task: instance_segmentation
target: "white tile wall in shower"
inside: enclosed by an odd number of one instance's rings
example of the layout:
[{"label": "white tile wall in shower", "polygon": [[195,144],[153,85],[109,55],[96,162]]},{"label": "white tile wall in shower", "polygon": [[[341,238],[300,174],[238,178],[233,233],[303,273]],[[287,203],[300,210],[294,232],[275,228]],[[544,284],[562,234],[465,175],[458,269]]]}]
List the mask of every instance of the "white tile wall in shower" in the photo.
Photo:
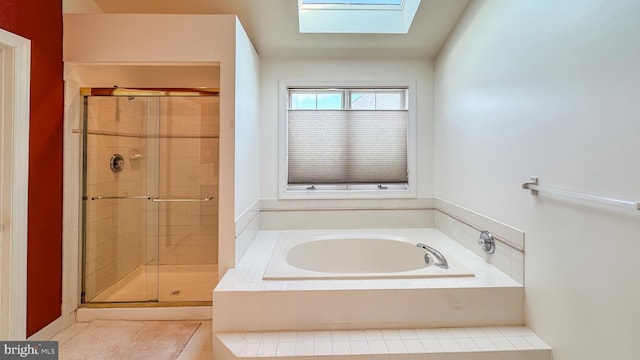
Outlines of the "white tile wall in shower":
[{"label": "white tile wall in shower", "polygon": [[218,253],[217,239],[218,213],[217,208],[218,190],[218,138],[219,103],[218,98],[185,97],[181,98],[163,99],[160,103],[159,132],[168,136],[159,139],[159,180],[159,198],[203,198],[214,197],[211,201],[202,202],[162,203],[159,207],[160,264],[188,265],[217,263]]},{"label": "white tile wall in shower", "polygon": [[[143,184],[147,174],[146,164],[130,161],[128,155],[132,149],[145,149],[145,142],[135,137],[125,137],[95,134],[96,131],[119,132],[139,132],[141,128],[139,117],[140,106],[125,99],[102,97],[89,99],[89,129],[87,152],[87,194],[88,198],[100,196],[131,196],[147,194]],[[116,282],[142,264],[145,260],[146,222],[144,201],[87,200],[86,266],[85,295],[88,300]],[[125,159],[125,170],[119,173],[112,172],[109,165],[111,156],[120,153]]]}]

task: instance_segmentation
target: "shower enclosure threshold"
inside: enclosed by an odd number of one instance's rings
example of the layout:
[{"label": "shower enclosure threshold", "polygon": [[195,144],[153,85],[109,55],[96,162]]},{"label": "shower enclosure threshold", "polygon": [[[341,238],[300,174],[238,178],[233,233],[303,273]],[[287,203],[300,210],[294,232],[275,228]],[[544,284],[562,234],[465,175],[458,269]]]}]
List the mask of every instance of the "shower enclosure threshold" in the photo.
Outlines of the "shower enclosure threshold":
[{"label": "shower enclosure threshold", "polygon": [[[87,322],[97,320],[137,320],[141,321],[148,320],[210,320],[212,317],[212,306],[175,306],[172,304],[158,304],[157,306],[141,305],[144,307],[138,307],[138,304],[115,304],[119,307],[81,307],[76,310],[76,322]],[[129,307],[120,307],[125,305]]]},{"label": "shower enclosure threshold", "polygon": [[148,302],[114,302],[92,303],[84,303],[79,305],[79,308],[88,309],[100,309],[123,308],[162,308],[185,307],[203,307],[212,306],[212,301],[189,301],[167,302],[150,301]]}]

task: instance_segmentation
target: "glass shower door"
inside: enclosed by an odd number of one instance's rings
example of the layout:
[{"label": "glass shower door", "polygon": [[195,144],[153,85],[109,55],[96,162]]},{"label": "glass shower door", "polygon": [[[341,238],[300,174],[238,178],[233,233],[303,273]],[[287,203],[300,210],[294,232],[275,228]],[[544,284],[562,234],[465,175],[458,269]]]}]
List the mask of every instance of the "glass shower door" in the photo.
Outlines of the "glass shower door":
[{"label": "glass shower door", "polygon": [[217,256],[218,244],[217,240],[218,146],[218,128],[219,98],[215,96],[173,96],[160,99],[159,144],[159,168],[158,193],[155,201],[159,204],[160,287],[159,300],[163,302],[210,302],[212,298],[212,291],[217,281]]},{"label": "glass shower door", "polygon": [[157,96],[151,91],[131,91],[134,95],[113,95],[113,89],[99,89],[107,95],[85,97],[85,115],[83,131],[83,204],[83,250],[82,303],[140,302],[210,303],[213,289],[217,282],[218,218],[219,98],[216,94],[196,92],[188,96],[176,94]]},{"label": "glass shower door", "polygon": [[83,134],[83,185],[83,254],[82,303],[117,302],[140,302],[157,301],[159,284],[158,273],[159,260],[158,237],[158,204],[152,200],[158,186],[158,138],[148,134],[158,134],[158,97],[107,96],[84,96],[85,104]]}]

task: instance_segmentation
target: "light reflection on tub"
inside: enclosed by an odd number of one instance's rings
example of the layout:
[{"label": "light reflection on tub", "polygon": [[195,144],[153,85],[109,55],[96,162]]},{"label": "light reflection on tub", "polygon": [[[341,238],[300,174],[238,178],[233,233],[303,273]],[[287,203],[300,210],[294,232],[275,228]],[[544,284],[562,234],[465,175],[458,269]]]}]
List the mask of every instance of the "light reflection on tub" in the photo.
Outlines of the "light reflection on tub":
[{"label": "light reflection on tub", "polygon": [[[474,276],[472,272],[446,251],[446,244],[440,239],[427,239],[416,237],[409,231],[404,231],[402,235],[394,234],[394,231],[369,232],[370,231],[294,231],[281,233],[264,275],[265,280],[304,279],[341,279],[364,278],[374,279],[391,278],[463,277]],[[424,259],[425,251],[415,245],[419,242],[426,243],[442,252],[449,264],[449,269],[443,269],[437,266],[427,264]]]}]

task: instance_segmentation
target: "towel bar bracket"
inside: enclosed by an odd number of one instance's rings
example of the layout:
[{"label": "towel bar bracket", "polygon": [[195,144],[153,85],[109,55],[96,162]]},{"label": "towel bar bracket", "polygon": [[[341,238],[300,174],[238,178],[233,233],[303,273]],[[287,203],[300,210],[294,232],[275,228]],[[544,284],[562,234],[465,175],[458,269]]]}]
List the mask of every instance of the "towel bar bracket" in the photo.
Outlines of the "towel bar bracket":
[{"label": "towel bar bracket", "polygon": [[523,182],[522,185],[522,189],[529,190],[533,196],[538,194],[538,190],[532,189],[531,190],[530,185],[539,185],[539,178],[536,176],[531,176],[529,182]]}]

